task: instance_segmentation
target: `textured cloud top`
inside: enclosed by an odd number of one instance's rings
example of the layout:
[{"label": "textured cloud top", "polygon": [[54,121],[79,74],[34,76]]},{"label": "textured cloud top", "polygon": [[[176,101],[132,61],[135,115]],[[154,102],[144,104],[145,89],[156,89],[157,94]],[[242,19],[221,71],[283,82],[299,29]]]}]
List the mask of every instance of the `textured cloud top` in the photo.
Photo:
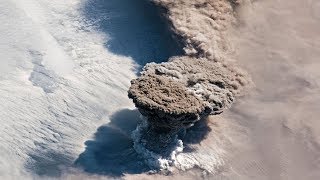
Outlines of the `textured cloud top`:
[{"label": "textured cloud top", "polygon": [[166,116],[173,121],[180,116],[179,121],[184,122],[195,121],[206,115],[221,113],[225,108],[230,107],[236,96],[240,94],[243,87],[249,84],[248,77],[245,72],[229,64],[219,62],[209,61],[203,58],[197,59],[186,56],[181,57],[174,57],[168,62],[159,64],[151,63],[145,66],[140,78],[132,81],[132,85],[129,91],[129,97],[133,99],[136,105],[144,115],[154,117],[159,115],[159,120]]}]

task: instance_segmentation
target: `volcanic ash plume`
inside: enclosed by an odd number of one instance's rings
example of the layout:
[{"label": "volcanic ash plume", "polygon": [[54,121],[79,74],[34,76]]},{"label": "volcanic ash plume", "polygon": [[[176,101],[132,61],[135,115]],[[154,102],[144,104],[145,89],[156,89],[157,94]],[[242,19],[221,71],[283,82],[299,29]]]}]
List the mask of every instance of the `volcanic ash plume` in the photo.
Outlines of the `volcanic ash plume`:
[{"label": "volcanic ash plume", "polygon": [[184,135],[186,129],[192,126],[196,122],[208,116],[221,113],[224,109],[228,108],[250,83],[250,79],[246,73],[229,62],[226,55],[228,51],[227,44],[223,37],[227,28],[234,19],[232,5],[229,1],[225,0],[173,1],[163,0],[156,0],[157,4],[167,9],[166,17],[172,26],[173,32],[180,37],[185,46],[185,56],[177,57],[173,57],[167,62],[159,64],[154,63],[150,63],[145,66],[139,78],[132,81],[128,94],[146,120],[134,133],[135,145],[137,152],[145,156],[148,160],[149,165],[155,168],[167,169],[174,163],[175,155],[183,150],[182,142],[177,138]]}]

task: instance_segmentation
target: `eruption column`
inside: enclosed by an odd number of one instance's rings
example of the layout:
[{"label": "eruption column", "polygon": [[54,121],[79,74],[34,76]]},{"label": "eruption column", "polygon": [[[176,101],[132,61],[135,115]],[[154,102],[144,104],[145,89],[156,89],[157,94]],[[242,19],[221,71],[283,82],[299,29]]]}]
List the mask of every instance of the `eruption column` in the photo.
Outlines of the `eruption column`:
[{"label": "eruption column", "polygon": [[[146,120],[142,126],[138,127],[139,135],[135,140],[135,144],[139,143],[139,147],[143,146],[149,153],[155,153],[166,159],[174,159],[175,149],[180,141],[177,140],[178,135],[183,135],[186,129],[190,127],[196,122],[209,115],[219,114],[225,109],[231,106],[237,96],[241,95],[242,90],[249,85],[251,81],[247,74],[240,69],[235,67],[228,59],[229,46],[225,38],[227,27],[235,20],[234,16],[233,8],[236,2],[231,0],[197,0],[193,1],[175,0],[153,0],[156,4],[165,9],[164,14],[171,28],[174,33],[184,45],[185,56],[173,57],[167,62],[159,64],[154,63],[150,63],[145,66],[139,78],[131,81],[131,85],[128,94]],[[143,153],[144,152],[136,148],[137,152]]]}]

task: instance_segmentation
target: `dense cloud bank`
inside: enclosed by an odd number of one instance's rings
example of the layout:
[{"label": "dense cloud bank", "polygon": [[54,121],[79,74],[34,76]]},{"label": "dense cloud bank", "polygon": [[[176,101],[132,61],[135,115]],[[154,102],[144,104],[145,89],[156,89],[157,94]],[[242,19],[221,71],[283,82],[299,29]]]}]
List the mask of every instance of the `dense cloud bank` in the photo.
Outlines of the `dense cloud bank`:
[{"label": "dense cloud bank", "polygon": [[243,90],[248,87],[251,83],[249,76],[242,70],[236,67],[230,62],[231,57],[228,42],[225,38],[229,27],[235,22],[234,12],[234,8],[237,3],[236,1],[222,0],[198,0],[194,1],[174,0],[153,0],[156,4],[165,9],[164,14],[172,31],[184,45],[185,56],[173,57],[167,62],[159,64],[154,63],[150,63],[145,66],[140,77],[132,81],[128,94],[139,110],[147,119],[148,124],[139,129],[144,132],[138,137],[141,139],[135,142],[142,143],[146,149],[156,153],[162,154],[167,157],[172,157],[170,149],[175,149],[178,136],[185,133],[185,129],[190,127],[196,122],[204,118],[209,115],[219,114],[225,109],[231,106],[237,96],[243,93]]}]

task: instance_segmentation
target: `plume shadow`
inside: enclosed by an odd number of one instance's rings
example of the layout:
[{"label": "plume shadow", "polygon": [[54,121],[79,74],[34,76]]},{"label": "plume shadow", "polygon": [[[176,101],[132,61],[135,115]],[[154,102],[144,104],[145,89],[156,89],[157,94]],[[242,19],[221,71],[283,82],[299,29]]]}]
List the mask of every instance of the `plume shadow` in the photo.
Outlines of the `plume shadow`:
[{"label": "plume shadow", "polygon": [[136,128],[138,123],[140,119],[140,113],[136,110],[122,109],[124,110],[119,111],[112,116],[109,124],[99,127],[97,131],[94,136],[94,140],[90,140],[85,142],[86,147],[85,151],[81,154],[75,162],[75,166],[82,169],[88,173],[106,175],[114,177],[119,177],[125,174],[139,174],[151,170],[144,164],[143,159],[140,158],[133,148],[133,142],[131,138],[131,132]]},{"label": "plume shadow", "polygon": [[191,145],[198,144],[202,141],[207,138],[208,134],[213,130],[208,126],[208,119],[206,118],[204,118],[194,124],[195,125],[189,128],[190,129],[185,130],[185,133],[179,138],[182,139],[184,146],[184,148],[183,152],[186,153],[190,152],[194,152],[196,150]]},{"label": "plume shadow", "polygon": [[87,0],[87,1],[82,8],[82,12],[88,22],[88,24],[95,27],[100,31],[106,34],[109,38],[105,44],[106,48],[113,53],[120,55],[132,57],[136,63],[142,66],[149,62],[161,62],[166,61],[169,57],[183,54],[182,47],[174,37],[168,28],[166,21],[161,17],[160,13],[161,9],[149,1],[145,0]]},{"label": "plume shadow", "polygon": [[186,130],[186,134],[182,139],[185,144],[197,144],[204,140],[211,131],[212,130],[208,125],[207,119],[203,119],[193,124],[195,125]]},{"label": "plume shadow", "polygon": [[[110,123],[100,127],[98,129],[94,136],[94,139],[85,142],[86,148],[85,150],[74,163],[77,168],[80,168],[87,173],[105,175],[115,177],[120,177],[126,174],[140,174],[149,172],[151,169],[144,163],[145,159],[141,158],[136,152],[133,147],[133,143],[131,136],[132,131],[135,130],[140,120],[140,114],[138,110],[123,109],[123,110],[116,112],[111,118]],[[195,124],[192,128],[188,129],[183,138],[185,148],[184,153],[195,151],[189,145],[200,143],[204,139],[211,130],[208,126],[206,120],[201,120]]]}]

